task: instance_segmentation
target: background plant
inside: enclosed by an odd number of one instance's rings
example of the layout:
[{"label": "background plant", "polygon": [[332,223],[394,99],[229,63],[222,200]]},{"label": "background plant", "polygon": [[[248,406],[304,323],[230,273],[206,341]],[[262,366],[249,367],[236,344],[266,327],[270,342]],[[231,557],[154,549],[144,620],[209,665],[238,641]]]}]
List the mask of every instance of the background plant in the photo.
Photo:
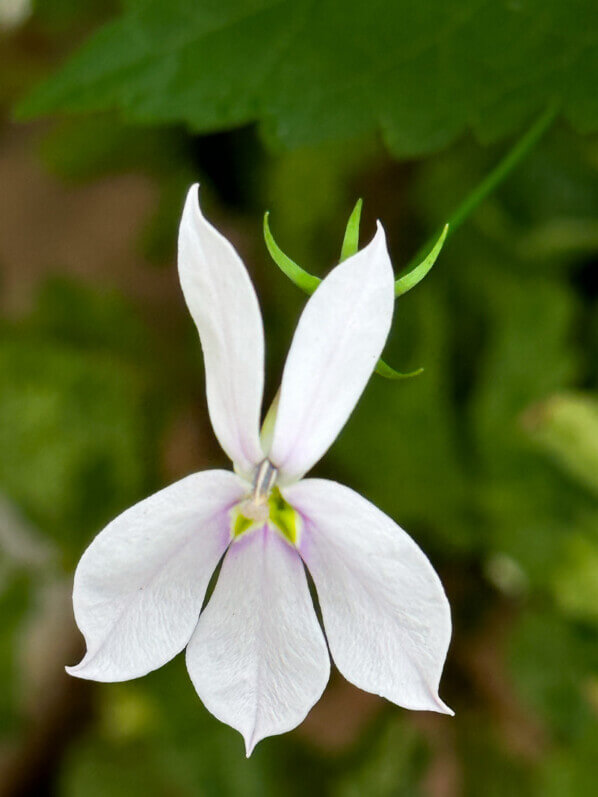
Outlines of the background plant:
[{"label": "background plant", "polygon": [[[3,269],[0,382],[0,793],[199,795],[418,795],[591,795],[598,732],[597,630],[598,536],[598,283],[596,277],[598,189],[598,8],[590,0],[502,2],[358,2],[158,0],[44,0],[20,26],[3,30],[1,176],[0,261]],[[353,485],[410,531],[439,567],[453,606],[455,631],[442,695],[457,712],[456,720],[404,713],[337,683],[299,731],[261,745],[247,763],[235,733],[208,717],[182,672],[181,660],[139,682],[101,686],[69,682],[61,667],[76,660],[78,640],[67,606],[73,564],[91,537],[113,514],[187,471],[224,464],[208,432],[195,334],[178,293],[173,265],[177,224],[186,186],[199,178],[211,213],[237,242],[258,286],[267,324],[269,384],[275,385],[304,297],[274,266],[261,239],[262,214],[267,209],[279,246],[318,277],[337,261],[346,219],[358,196],[363,197],[362,241],[372,234],[375,217],[384,222],[398,275],[531,128],[547,116],[543,136],[474,210],[468,206],[424,283],[397,300],[395,322],[385,358],[400,370],[426,369],[418,378],[392,382],[375,377],[341,437],[318,470]]]}]

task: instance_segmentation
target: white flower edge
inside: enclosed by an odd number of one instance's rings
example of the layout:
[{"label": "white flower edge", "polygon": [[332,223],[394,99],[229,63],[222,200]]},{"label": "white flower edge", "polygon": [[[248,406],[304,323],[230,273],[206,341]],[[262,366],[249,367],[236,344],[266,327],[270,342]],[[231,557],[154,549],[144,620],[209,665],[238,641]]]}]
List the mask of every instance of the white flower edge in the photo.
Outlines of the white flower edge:
[{"label": "white flower edge", "polygon": [[268,456],[280,471],[280,483],[299,480],[325,453],[341,431],[366,386],[380,356],[390,329],[394,306],[394,277],[383,228],[378,222],[376,235],[368,245],[333,269],[318,287],[307,303],[299,320],[284,368],[272,443]]},{"label": "white flower edge", "polygon": [[261,315],[256,294],[243,262],[230,242],[203,217],[198,202],[198,184],[188,191],[180,226],[178,267],[181,285],[186,302],[199,333],[205,362],[207,402],[212,426],[222,448],[234,463],[239,472],[247,477],[263,457],[259,434],[264,376],[264,335]]},{"label": "white flower edge", "polygon": [[[323,635],[310,600],[301,557],[313,575],[331,653],[340,671],[353,683],[407,708],[453,713],[438,696],[438,685],[451,634],[450,609],[437,574],[415,542],[388,517],[348,487],[324,480],[299,478],[325,453],[345,423],[375,367],[390,327],[393,309],[393,273],[381,225],[370,245],[332,270],[307,303],[299,322],[284,370],[280,393],[260,442],[259,421],[263,387],[264,349],[262,322],[253,286],[236,250],[200,213],[195,185],[188,194],[180,230],[179,270],[184,294],[200,335],[205,358],[208,405],[215,433],[239,474],[212,470],[187,477],[125,511],[101,532],[83,555],[76,572],[73,598],[76,620],[89,646],[82,663],[67,670],[79,677],[113,682],[138,677],[162,665],[187,646],[187,667],[197,691],[210,712],[243,733],[248,756],[259,739],[295,728],[320,696],[328,679],[330,663]],[[237,538],[231,528],[236,506],[262,517],[274,479],[296,511],[301,534],[292,544],[267,519]],[[210,577],[224,553],[223,567],[209,604],[200,612]]]},{"label": "white flower edge", "polygon": [[244,737],[248,757],[260,739],[288,731],[300,724],[321,695],[329,678],[330,664],[326,643],[313,607],[302,562],[297,553],[274,531],[265,526],[229,548],[213,594],[202,614],[186,651],[187,668],[197,692],[205,706],[214,716],[238,730]]},{"label": "white flower edge", "polygon": [[67,668],[67,672],[82,678],[111,682],[127,680],[144,675],[168,662],[186,646],[196,625],[211,575],[230,542],[229,508],[243,496],[247,486],[234,474],[227,471],[206,471],[191,475],[161,490],[122,513],[98,534],[84,553],[75,572],[73,598],[75,619],[86,640],[87,653],[78,665]]},{"label": "white flower edge", "polygon": [[378,694],[405,708],[452,714],[452,710],[438,697],[439,683],[451,636],[450,607],[440,580],[428,559],[411,537],[390,518],[359,494],[344,485],[321,479],[307,479],[283,489],[284,498],[304,517],[304,527],[299,550],[315,583],[331,654],[339,670],[347,680],[364,690]]}]

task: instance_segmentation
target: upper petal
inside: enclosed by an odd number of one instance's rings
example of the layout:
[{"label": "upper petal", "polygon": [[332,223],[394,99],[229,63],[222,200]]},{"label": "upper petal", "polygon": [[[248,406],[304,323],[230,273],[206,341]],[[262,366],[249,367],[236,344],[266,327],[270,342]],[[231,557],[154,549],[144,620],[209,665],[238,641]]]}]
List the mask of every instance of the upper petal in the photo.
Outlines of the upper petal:
[{"label": "upper petal", "polygon": [[277,416],[269,458],[281,471],[281,477],[287,481],[299,478],[319,460],[335,439],[347,420],[369,379],[380,356],[390,328],[394,303],[393,273],[382,227],[379,223],[375,237],[368,246],[336,267],[322,282],[308,302],[300,318],[284,368]]},{"label": "upper petal", "polygon": [[322,693],[328,680],[330,664],[325,641],[313,608],[301,559],[295,550],[266,526],[239,539],[227,552],[214,592],[200,619],[186,652],[187,667],[197,692],[207,708],[219,719],[240,731],[244,738],[248,756],[261,738],[289,731],[301,722]]},{"label": "upper petal", "polygon": [[205,361],[208,409],[215,433],[223,449],[243,474],[247,475],[263,458],[259,437],[259,430],[264,378],[264,333],[257,297],[245,267],[234,248],[202,215],[198,201],[198,186],[194,184],[188,192],[179,232],[179,248],[178,265],[181,284],[186,302],[199,332]]},{"label": "upper petal", "polygon": [[67,669],[72,675],[100,681],[120,681],[140,676],[163,665],[184,648],[195,628],[210,577],[229,542],[229,508],[244,495],[244,485],[235,474],[225,471],[208,471],[188,476],[135,505],[116,518],[96,537],[81,558],[75,574],[73,598],[75,619],[87,642],[87,653],[79,665]]},{"label": "upper petal", "polygon": [[305,521],[300,550],[315,582],[332,657],[342,674],[360,688],[381,695],[406,708],[453,713],[438,697],[438,686],[451,635],[450,608],[439,578],[425,555],[412,539],[387,516],[357,493],[342,485],[326,480],[310,479],[283,489],[284,496],[303,516]]}]

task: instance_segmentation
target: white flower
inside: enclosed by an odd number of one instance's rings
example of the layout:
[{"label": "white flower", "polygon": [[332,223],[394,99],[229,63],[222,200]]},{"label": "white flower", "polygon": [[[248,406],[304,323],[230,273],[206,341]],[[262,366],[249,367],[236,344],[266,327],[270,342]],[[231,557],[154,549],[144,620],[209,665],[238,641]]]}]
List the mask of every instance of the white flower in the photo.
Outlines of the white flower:
[{"label": "white flower", "polygon": [[[205,360],[208,408],[216,436],[235,467],[235,472],[216,470],[192,474],[125,511],[95,538],[81,559],[75,575],[73,600],[76,620],[88,644],[84,660],[67,671],[79,677],[101,681],[120,681],[139,677],[165,664],[186,647],[186,665],[196,690],[208,710],[243,734],[248,756],[259,740],[298,726],[321,695],[329,678],[330,662],[326,642],[312,605],[304,564],[315,582],[330,652],[339,670],[350,682],[406,708],[453,713],[438,697],[439,681],[451,634],[450,610],[441,583],[423,551],[392,520],[354,491],[333,481],[302,478],[336,439],[371,376],[388,334],[393,313],[393,273],[381,225],[370,244],[332,270],[307,303],[298,324],[284,370],[277,409],[270,413],[260,440],[260,419],[264,374],[264,336],[258,301],[245,267],[231,244],[202,217],[195,185],[187,197],[179,234],[179,273],[185,299],[199,331]],[[213,594],[201,612],[208,583],[223,554],[224,559]]]}]

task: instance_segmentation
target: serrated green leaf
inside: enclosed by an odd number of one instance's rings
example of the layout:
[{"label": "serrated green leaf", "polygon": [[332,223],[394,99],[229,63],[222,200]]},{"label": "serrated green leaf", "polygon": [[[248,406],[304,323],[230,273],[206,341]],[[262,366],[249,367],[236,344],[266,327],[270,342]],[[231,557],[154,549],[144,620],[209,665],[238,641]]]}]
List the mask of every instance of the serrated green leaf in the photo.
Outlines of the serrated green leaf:
[{"label": "serrated green leaf", "polygon": [[598,6],[588,0],[529,0],[525,3],[489,3],[478,0],[451,0],[442,4],[373,2],[323,0],[315,6],[311,0],[229,0],[216,6],[208,0],[172,0],[167,5],[150,0],[130,0],[121,16],[98,31],[68,63],[24,100],[18,110],[21,119],[56,111],[120,110],[128,120],[145,123],[184,123],[197,131],[216,131],[257,121],[262,123],[269,138],[290,147],[381,132],[389,149],[399,156],[421,154],[442,148],[470,127],[484,141],[496,140],[523,127],[531,116],[552,101],[561,102],[563,115],[581,132],[598,129],[598,96],[594,88],[598,79]]}]

